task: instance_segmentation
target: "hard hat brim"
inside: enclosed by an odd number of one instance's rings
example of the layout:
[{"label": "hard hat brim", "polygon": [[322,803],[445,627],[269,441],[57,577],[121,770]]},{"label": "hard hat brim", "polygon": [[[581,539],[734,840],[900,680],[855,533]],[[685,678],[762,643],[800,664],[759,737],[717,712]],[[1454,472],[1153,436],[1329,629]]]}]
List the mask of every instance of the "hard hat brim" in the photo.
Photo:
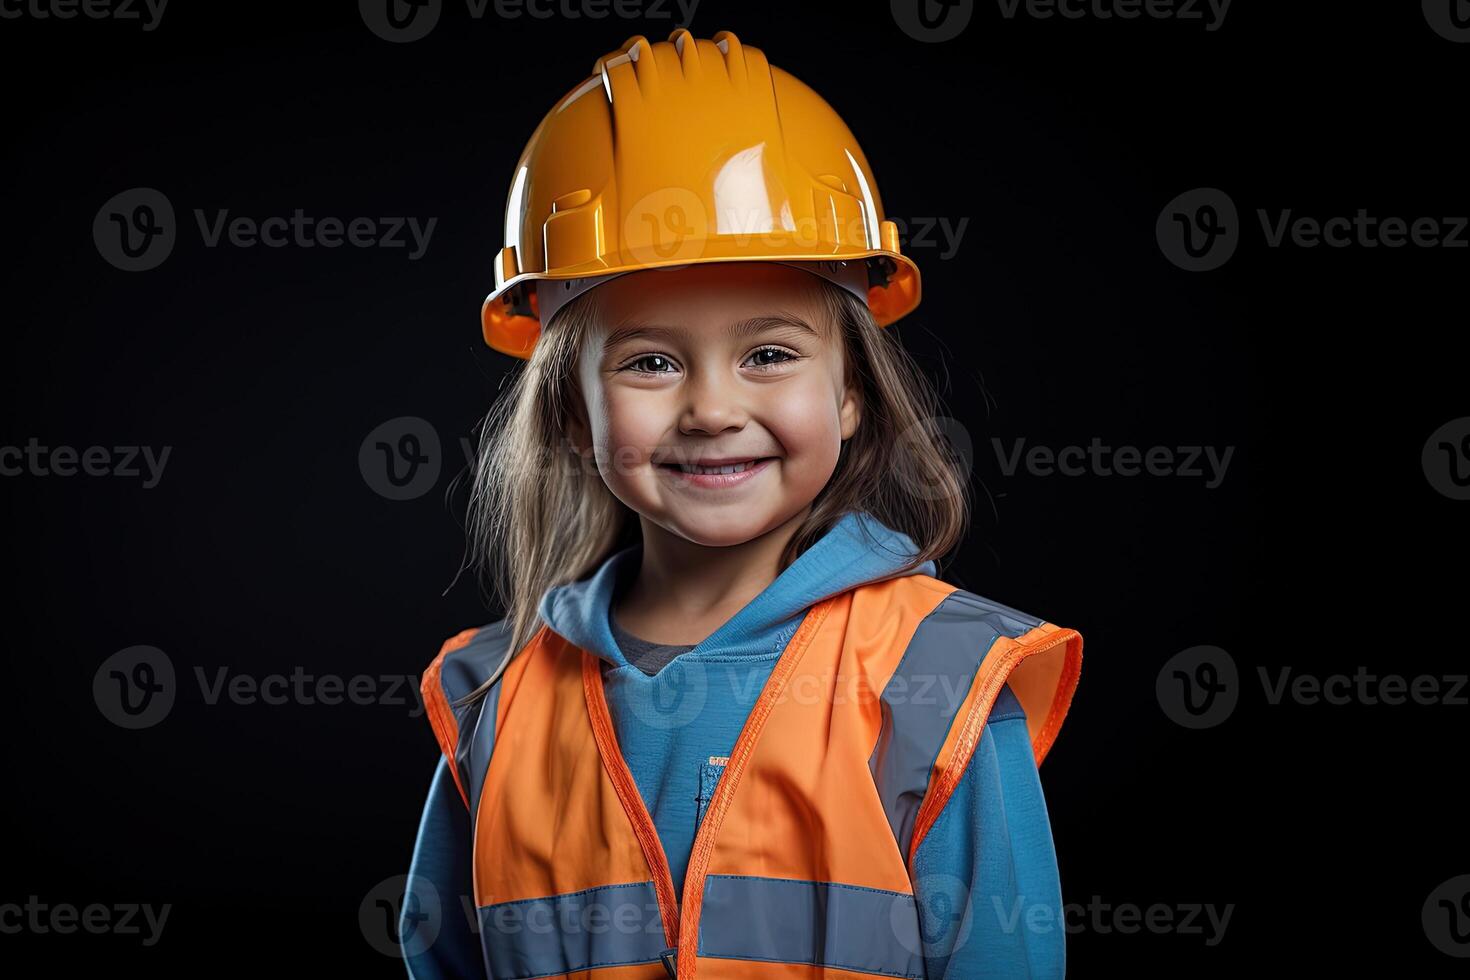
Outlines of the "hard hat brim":
[{"label": "hard hat brim", "polygon": [[758,243],[756,249],[741,241],[727,242],[714,239],[693,243],[688,250],[697,254],[678,254],[683,248],[668,256],[621,255],[613,262],[598,261],[550,272],[529,272],[516,275],[488,295],[482,305],[482,328],[485,342],[495,350],[523,359],[528,359],[542,328],[535,289],[525,291],[529,295],[517,310],[509,301],[519,288],[536,282],[609,278],[628,273],[706,264],[738,262],[778,262],[782,263],[863,260],[881,257],[891,260],[886,286],[873,286],[868,290],[867,303],[877,325],[884,328],[916,309],[921,297],[921,275],[915,262],[898,252],[885,249],[833,248],[806,250],[772,247],[769,241]]}]

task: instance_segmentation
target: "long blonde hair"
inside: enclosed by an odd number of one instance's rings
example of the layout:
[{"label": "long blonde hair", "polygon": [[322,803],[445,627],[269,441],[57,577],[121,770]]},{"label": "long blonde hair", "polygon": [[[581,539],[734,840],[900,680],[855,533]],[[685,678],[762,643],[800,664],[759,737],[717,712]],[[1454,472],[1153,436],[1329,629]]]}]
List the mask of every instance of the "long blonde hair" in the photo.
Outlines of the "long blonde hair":
[{"label": "long blonde hair", "polygon": [[[538,603],[548,589],[589,575],[614,551],[639,539],[636,515],[610,492],[594,466],[573,450],[566,433],[573,412],[585,422],[585,407],[577,380],[577,361],[585,338],[594,332],[597,313],[592,289],[565,305],[542,331],[530,357],[485,418],[469,504],[469,554],[487,599],[505,611],[513,651],[521,650],[539,630]],[[780,567],[784,569],[846,513],[864,510],[892,529],[908,534],[919,550],[904,570],[946,555],[964,538],[970,518],[969,487],[955,454],[938,430],[939,396],[891,331],[878,327],[865,303],[842,288],[819,280],[823,305],[843,336],[847,380],[857,379],[862,415],[855,434],[843,443],[835,471],[783,552]]]}]

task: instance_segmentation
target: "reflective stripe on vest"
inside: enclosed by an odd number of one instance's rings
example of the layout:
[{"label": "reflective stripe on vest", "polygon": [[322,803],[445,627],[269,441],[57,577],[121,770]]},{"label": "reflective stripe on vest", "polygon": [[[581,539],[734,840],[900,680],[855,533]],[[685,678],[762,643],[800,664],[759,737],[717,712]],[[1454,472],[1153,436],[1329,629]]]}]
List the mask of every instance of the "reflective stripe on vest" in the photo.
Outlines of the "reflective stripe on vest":
[{"label": "reflective stripe on vest", "polygon": [[697,831],[679,906],[661,842],[616,741],[603,690],[602,661],[544,627],[510,662],[481,709],[449,706],[497,667],[505,651],[499,626],[453,639],[425,674],[424,691],[434,729],[474,817],[474,888],[488,973],[496,980],[567,976],[643,980],[669,976],[660,955],[669,950],[679,978],[924,977],[923,947],[910,872],[913,856],[961,778],[989,716],[1024,712],[1038,764],[1057,735],[1079,675],[1082,637],[926,576],[912,575],[858,587],[813,605],[786,646],[748,717]]}]

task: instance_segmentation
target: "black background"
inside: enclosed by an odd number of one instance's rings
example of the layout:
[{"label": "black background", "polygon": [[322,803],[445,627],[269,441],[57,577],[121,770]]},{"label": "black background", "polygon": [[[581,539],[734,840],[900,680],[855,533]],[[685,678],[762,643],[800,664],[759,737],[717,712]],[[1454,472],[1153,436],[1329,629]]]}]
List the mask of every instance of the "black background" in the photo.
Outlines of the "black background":
[{"label": "black background", "polygon": [[[1196,932],[1084,928],[1068,937],[1070,975],[1233,976],[1246,967],[1393,967],[1419,977],[1464,972],[1426,938],[1420,910],[1437,885],[1470,869],[1463,827],[1465,706],[1267,703],[1255,671],[1464,674],[1466,506],[1433,489],[1419,460],[1429,434],[1466,411],[1462,248],[1268,247],[1256,212],[1415,218],[1466,215],[1463,99],[1470,49],[1433,32],[1418,5],[1234,4],[1217,31],[1199,20],[1037,19],[982,2],[958,39],[926,44],[901,31],[886,5],[702,1],[691,25],[700,38],[728,28],[826,96],[863,142],[891,217],[968,222],[958,250],[910,242],[924,276],[924,304],[897,327],[972,442],[977,506],[970,542],[941,574],[951,582],[1083,632],[1087,659],[1068,722],[1042,769],[1067,904],[1234,905],[1222,942]],[[405,871],[437,747],[412,705],[206,704],[194,672],[418,675],[448,635],[495,618],[462,576],[461,450],[515,362],[483,347],[477,332],[513,164],[543,112],[631,34],[663,40],[677,19],[473,19],[452,1],[428,38],[392,45],[369,31],[354,4],[203,4],[174,0],[153,32],[121,20],[0,19],[4,114],[4,445],[172,447],[161,481],[26,473],[0,478],[7,519],[7,695],[1,712],[9,842],[0,872],[0,902],[172,904],[161,942],[120,935],[0,934],[1,962],[172,976],[242,973],[402,975],[365,940],[357,912],[370,888]],[[438,218],[425,256],[390,248],[204,247],[193,209],[237,215]],[[1056,447],[1233,447],[1225,481],[1211,490],[1203,477],[1005,474],[992,441]],[[1225,648],[1242,671],[1241,702],[1229,721],[1199,732],[1173,725],[1160,708],[1154,681],[1170,656],[1202,643]],[[166,721],[138,732],[108,723],[92,697],[93,674],[112,653],[140,643],[165,650],[179,674],[179,696]],[[1186,273],[1161,253],[1154,224],[1170,199],[1197,186],[1223,189],[1241,212],[1240,248],[1219,270]],[[135,186],[163,191],[179,216],[175,250],[158,269],[127,273],[103,261],[90,229],[105,201]],[[359,472],[358,450],[371,429],[401,415],[427,419],[444,443],[442,475],[430,493],[388,501]]]}]

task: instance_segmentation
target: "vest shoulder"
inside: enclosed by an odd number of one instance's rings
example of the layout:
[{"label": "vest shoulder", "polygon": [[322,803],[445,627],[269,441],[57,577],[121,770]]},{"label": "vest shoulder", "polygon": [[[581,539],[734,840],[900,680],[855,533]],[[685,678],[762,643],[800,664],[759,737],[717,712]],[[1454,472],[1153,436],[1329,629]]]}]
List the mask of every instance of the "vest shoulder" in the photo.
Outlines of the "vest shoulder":
[{"label": "vest shoulder", "polygon": [[[1047,620],[931,576],[913,575],[905,586],[943,596],[916,629],[890,684],[897,680],[897,690],[908,690],[936,677],[954,691],[967,692],[979,668],[995,642],[1002,638],[1019,639],[1041,628],[1055,629]],[[986,724],[1025,717],[1023,706],[1008,682],[1003,684],[988,716]],[[953,721],[954,713],[940,712]],[[936,719],[927,718],[924,724],[933,724]]]},{"label": "vest shoulder", "polygon": [[914,574],[904,578],[908,587],[944,594],[944,598],[935,609],[933,614],[950,621],[978,621],[991,626],[999,635],[1017,637],[1048,622],[1042,618],[965,589],[959,586],[928,575]]},{"label": "vest shoulder", "polygon": [[464,630],[444,642],[430,669],[437,674],[439,683],[445,696],[453,701],[479,688],[493,678],[498,679],[510,657],[511,624],[509,619],[501,619],[483,626]]}]

